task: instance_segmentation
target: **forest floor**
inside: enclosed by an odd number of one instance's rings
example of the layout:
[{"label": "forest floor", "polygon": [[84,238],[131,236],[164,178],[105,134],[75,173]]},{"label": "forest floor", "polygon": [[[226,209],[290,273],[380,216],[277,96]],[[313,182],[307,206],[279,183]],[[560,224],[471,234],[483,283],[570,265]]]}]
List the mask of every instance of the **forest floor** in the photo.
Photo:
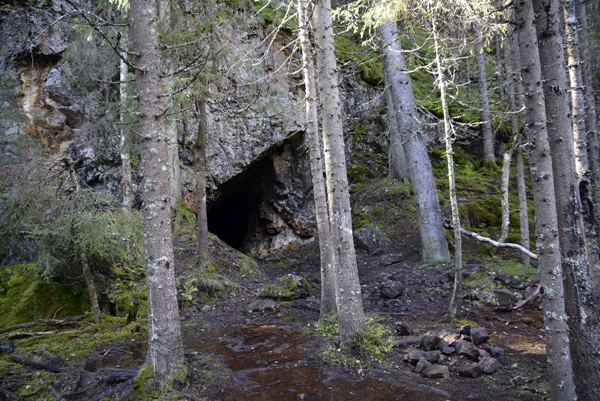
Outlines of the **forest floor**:
[{"label": "forest floor", "polygon": [[[354,209],[369,211],[374,217],[367,223],[379,226],[391,239],[391,244],[371,255],[359,253],[357,259],[365,313],[389,329],[389,336],[398,346],[378,357],[364,355],[355,350],[338,350],[336,335],[323,335],[314,328],[319,318],[320,268],[317,242],[287,254],[272,255],[243,271],[227,270],[222,277],[229,283],[218,299],[205,298],[182,309],[182,328],[188,371],[186,382],[176,383],[166,399],[211,400],[404,400],[498,400],[549,400],[542,314],[539,299],[516,311],[501,311],[492,304],[461,296],[456,320],[449,321],[444,318],[450,299],[453,282],[452,264],[432,266],[420,262],[419,239],[413,219],[401,213],[377,209],[377,188],[364,188],[370,199],[355,196]],[[84,341],[87,351],[58,356],[67,361],[58,373],[50,373],[43,370],[12,363],[6,355],[0,355],[0,388],[11,389],[28,400],[59,399],[50,392],[50,386],[69,400],[111,400],[136,399],[130,382],[131,371],[143,363],[146,349],[146,331],[133,323],[126,325],[123,318],[116,326],[109,326],[113,333],[126,333],[115,340],[89,343],[89,333],[95,331],[89,321],[69,333],[73,342]],[[414,344],[406,350],[401,341],[417,338],[430,331],[436,332],[465,325],[485,328],[490,336],[489,343],[503,348],[508,361],[496,373],[475,378],[459,376],[455,371],[446,379],[428,379],[414,372],[415,367],[402,359]],[[502,286],[502,282],[492,278],[500,276],[518,286],[534,285],[539,280],[533,269],[525,269],[529,274],[512,275],[511,270],[520,256],[513,251],[489,250],[471,239],[465,239],[464,295],[476,291],[487,293]],[[310,295],[304,299],[267,301],[259,296],[263,288],[290,272],[303,277],[310,283]],[[178,278],[194,273],[194,259],[189,237],[183,237],[176,246]],[[239,263],[240,254],[217,241],[211,243],[211,254],[221,266]],[[16,348],[62,350],[50,335],[15,341]],[[401,284],[404,293],[396,299],[381,299],[379,285],[390,277]],[[404,337],[394,332],[397,321],[411,327],[415,334]],[[391,254],[402,255],[400,262],[385,266],[381,265],[381,257]],[[382,196],[380,204],[390,205],[390,199]]]}]

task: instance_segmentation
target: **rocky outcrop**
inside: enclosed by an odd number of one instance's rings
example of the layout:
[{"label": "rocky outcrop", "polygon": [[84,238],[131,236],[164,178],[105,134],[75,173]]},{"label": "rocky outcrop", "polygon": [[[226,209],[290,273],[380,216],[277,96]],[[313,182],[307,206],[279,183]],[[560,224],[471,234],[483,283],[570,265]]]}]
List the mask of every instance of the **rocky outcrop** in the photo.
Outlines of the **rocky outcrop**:
[{"label": "rocky outcrop", "polygon": [[[247,211],[241,232],[234,233],[235,247],[264,257],[271,252],[290,249],[311,240],[315,233],[314,208],[308,156],[303,136],[304,126],[303,80],[300,71],[300,53],[293,53],[289,44],[292,39],[283,32],[273,41],[265,39],[265,31],[260,22],[249,16],[243,29],[234,29],[232,23],[220,26],[217,46],[227,49],[210,68],[224,79],[210,87],[207,102],[208,135],[206,152],[209,175],[209,208],[216,212],[221,207],[237,207],[244,202],[253,208]],[[20,121],[1,120],[4,130],[2,164],[19,164],[29,150],[7,144],[32,138],[43,146],[54,160],[49,164],[73,167],[80,181],[111,195],[118,200],[121,196],[118,127],[104,121],[99,99],[82,98],[80,88],[73,94],[73,72],[63,55],[69,44],[63,32],[69,31],[55,21],[74,10],[69,4],[60,0],[55,0],[35,6],[17,2],[11,7],[0,10],[0,77],[11,76],[17,81],[16,100]],[[348,121],[361,120],[380,104],[372,101],[379,94],[349,78],[341,83]],[[192,154],[184,145],[195,139],[195,121],[178,122],[184,200],[191,210],[195,207],[195,180]],[[118,98],[118,88],[113,85],[101,94],[114,103]],[[113,70],[119,72],[116,61]]]}]

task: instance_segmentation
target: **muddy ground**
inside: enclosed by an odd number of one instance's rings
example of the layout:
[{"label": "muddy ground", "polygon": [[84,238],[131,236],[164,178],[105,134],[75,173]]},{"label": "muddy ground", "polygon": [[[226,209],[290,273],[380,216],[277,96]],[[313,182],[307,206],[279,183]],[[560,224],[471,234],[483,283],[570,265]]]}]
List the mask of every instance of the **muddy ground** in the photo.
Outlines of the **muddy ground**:
[{"label": "muddy ground", "polygon": [[[197,304],[185,304],[182,313],[182,328],[189,373],[185,382],[176,382],[167,399],[210,400],[374,400],[432,400],[493,400],[497,401],[549,399],[542,317],[539,300],[528,304],[520,311],[505,312],[490,304],[467,297],[461,298],[456,321],[444,321],[452,290],[453,278],[451,265],[429,266],[421,262],[418,250],[419,239],[414,224],[398,215],[385,227],[386,215],[377,224],[391,237],[391,244],[371,255],[358,253],[358,264],[365,313],[377,316],[381,323],[393,328],[396,322],[402,322],[413,328],[415,338],[427,332],[468,325],[486,328],[491,338],[488,342],[503,348],[508,362],[496,373],[475,378],[462,377],[453,372],[449,379],[428,379],[416,374],[413,366],[403,361],[406,349],[398,346],[378,360],[354,354],[335,363],[326,363],[322,358],[328,347],[337,347],[336,338],[316,336],[312,329],[319,318],[320,268],[316,241],[306,247],[287,254],[271,255],[249,271],[226,270],[222,273],[240,285],[221,291],[221,298],[200,297]],[[126,369],[139,367],[145,358],[146,334],[142,331],[101,346],[88,345],[93,353],[68,357],[59,374],[41,374],[39,369],[11,364],[0,366],[0,387],[17,391],[28,400],[51,400],[63,396],[69,400],[109,400],[136,399]],[[480,245],[471,239],[465,239],[465,295],[501,264],[520,258],[514,251],[498,251],[482,256]],[[310,297],[288,301],[275,299],[275,307],[262,310],[256,308],[265,299],[258,296],[263,288],[289,272],[301,275],[310,283]],[[182,238],[176,247],[178,277],[193,272],[194,257],[189,238]],[[402,284],[403,294],[397,299],[381,299],[379,289],[381,278],[392,275]],[[210,254],[222,265],[237,263],[239,256],[219,242],[212,241]],[[504,277],[518,285],[534,284],[538,278],[534,274],[528,277]],[[380,259],[387,254],[402,254],[400,262],[382,267]],[[501,287],[501,281],[487,280],[488,289]],[[111,373],[124,373],[123,377],[108,380]],[[394,335],[394,340],[399,343],[406,337]],[[40,337],[40,344],[53,340]],[[59,394],[53,394],[49,385]]]},{"label": "muddy ground", "polygon": [[[187,351],[214,356],[219,368],[209,364],[200,366],[205,370],[212,369],[217,381],[189,383],[182,391],[192,397],[225,400],[401,400],[540,400],[547,392],[544,340],[539,302],[528,305],[522,311],[500,312],[494,306],[467,299],[461,299],[457,320],[451,324],[444,320],[452,289],[452,269],[451,265],[429,266],[419,261],[419,255],[404,243],[391,248],[389,252],[403,252],[407,255],[401,263],[384,267],[379,262],[383,252],[370,256],[362,255],[358,257],[359,273],[363,287],[363,304],[366,313],[378,315],[383,323],[392,327],[399,321],[408,324],[415,332],[414,336],[464,324],[486,328],[491,337],[489,342],[504,348],[508,361],[496,374],[472,378],[460,377],[454,372],[449,379],[425,379],[414,373],[414,367],[401,360],[407,350],[396,348],[380,361],[366,360],[344,366],[324,364],[319,357],[326,347],[335,342],[334,338],[324,339],[311,335],[310,328],[319,319],[319,263],[316,257],[307,256],[307,250],[291,255],[291,266],[281,268],[281,261],[261,262],[260,267],[263,273],[260,277],[243,280],[242,291],[232,296],[228,296],[209,306],[200,306],[189,310],[184,319],[184,336]],[[309,298],[285,302],[274,311],[252,311],[252,306],[261,301],[258,295],[265,285],[290,272],[303,276],[311,282],[311,294]],[[382,276],[391,274],[399,278],[405,289],[401,298],[390,300],[380,299],[379,283]],[[474,272],[486,272],[486,264],[471,259],[465,267],[467,277]]]}]

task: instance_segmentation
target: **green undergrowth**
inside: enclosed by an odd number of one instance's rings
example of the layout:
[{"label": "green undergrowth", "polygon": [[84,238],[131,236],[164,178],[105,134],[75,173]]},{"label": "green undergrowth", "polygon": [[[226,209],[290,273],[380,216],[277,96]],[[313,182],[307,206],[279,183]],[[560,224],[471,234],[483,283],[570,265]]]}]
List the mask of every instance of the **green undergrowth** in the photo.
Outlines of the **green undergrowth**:
[{"label": "green undergrowth", "polygon": [[485,270],[476,271],[469,276],[464,278],[463,282],[467,287],[485,291],[492,291],[493,289],[503,287],[503,285],[493,280],[494,275],[505,277],[512,280],[516,279],[522,281],[531,281],[532,277],[538,274],[538,269],[536,268],[528,267],[518,262],[512,261],[507,261],[507,262],[488,264]]},{"label": "green undergrowth", "polygon": [[82,287],[62,285],[38,279],[38,272],[40,268],[36,263],[4,267],[0,269],[0,328],[44,318],[60,318],[84,314],[89,309],[89,303],[83,296]]},{"label": "green undergrowth", "polygon": [[381,361],[390,353],[394,345],[393,338],[393,330],[388,326],[381,323],[382,319],[377,315],[367,314],[365,317],[365,333],[345,344],[340,345],[338,340],[336,341],[339,336],[339,328],[337,320],[337,314],[332,313],[327,315],[313,326],[306,330],[307,334],[327,339],[332,340],[316,358],[321,360],[325,363],[333,365],[339,365],[350,367],[359,365],[366,360],[372,360]]},{"label": "green undergrowth", "polygon": [[186,308],[201,303],[211,302],[224,295],[234,296],[242,289],[238,280],[248,277],[256,277],[262,274],[255,260],[239,251],[232,248],[216,236],[209,233],[209,254],[210,260],[202,264],[196,252],[191,252],[197,245],[197,218],[187,207],[183,201],[178,201],[173,211],[174,232],[177,241],[185,247],[180,252],[189,255],[182,258],[182,265],[177,278],[177,284],[179,300],[182,308]]}]

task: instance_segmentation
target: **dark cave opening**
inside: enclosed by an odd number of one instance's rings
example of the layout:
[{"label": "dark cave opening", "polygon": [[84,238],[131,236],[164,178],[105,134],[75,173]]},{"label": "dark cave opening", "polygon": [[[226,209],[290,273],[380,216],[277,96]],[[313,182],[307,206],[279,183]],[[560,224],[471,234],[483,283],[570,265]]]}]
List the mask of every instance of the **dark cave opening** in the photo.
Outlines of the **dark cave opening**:
[{"label": "dark cave opening", "polygon": [[238,193],[226,199],[216,207],[212,207],[207,213],[208,221],[208,230],[232,247],[236,249],[241,249],[247,234],[250,230],[250,223],[255,220],[255,217],[258,211],[258,206],[260,202],[260,196],[250,193],[246,190],[240,190]]},{"label": "dark cave opening", "polygon": [[272,191],[275,176],[272,159],[266,158],[239,176],[222,185],[219,190],[223,195],[217,200],[208,206],[207,214],[208,224],[208,230],[235,249],[242,250],[246,242],[247,238],[258,231],[262,231],[260,227],[260,206]]}]

